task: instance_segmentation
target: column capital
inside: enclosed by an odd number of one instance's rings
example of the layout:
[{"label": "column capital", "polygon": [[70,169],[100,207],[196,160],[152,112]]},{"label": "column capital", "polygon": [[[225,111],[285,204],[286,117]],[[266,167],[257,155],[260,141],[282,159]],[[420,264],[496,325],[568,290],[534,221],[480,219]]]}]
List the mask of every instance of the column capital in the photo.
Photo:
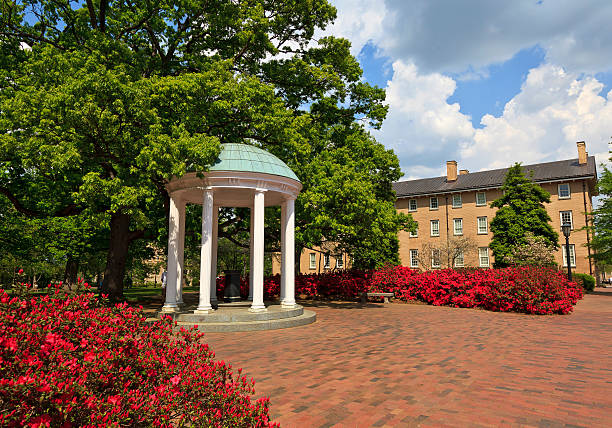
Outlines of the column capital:
[{"label": "column capital", "polygon": [[196,186],[196,188],[205,192],[212,192],[216,189],[212,186]]},{"label": "column capital", "polygon": [[181,193],[183,192],[176,192],[176,191],[170,194],[169,193],[169,198],[174,201],[174,202],[177,206],[186,204],[186,201],[182,194]]}]

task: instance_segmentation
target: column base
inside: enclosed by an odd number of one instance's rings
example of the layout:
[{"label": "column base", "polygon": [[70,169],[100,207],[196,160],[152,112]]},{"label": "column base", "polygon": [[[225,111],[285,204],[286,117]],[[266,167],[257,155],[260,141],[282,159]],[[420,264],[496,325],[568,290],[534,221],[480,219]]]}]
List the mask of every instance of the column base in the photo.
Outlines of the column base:
[{"label": "column base", "polygon": [[194,311],[194,314],[199,315],[205,315],[210,314],[214,312],[214,310],[213,308],[207,309],[201,309],[199,308]]},{"label": "column base", "polygon": [[290,309],[295,308],[298,306],[296,302],[291,303],[289,302],[281,302],[281,307],[284,309]]},{"label": "column base", "polygon": [[250,312],[255,312],[253,313],[262,312],[267,312],[268,310],[265,306],[259,307],[255,307],[251,306],[248,310]]},{"label": "column base", "polygon": [[162,307],[161,312],[166,313],[174,313],[179,311],[180,309],[178,306],[178,304],[166,304]]}]

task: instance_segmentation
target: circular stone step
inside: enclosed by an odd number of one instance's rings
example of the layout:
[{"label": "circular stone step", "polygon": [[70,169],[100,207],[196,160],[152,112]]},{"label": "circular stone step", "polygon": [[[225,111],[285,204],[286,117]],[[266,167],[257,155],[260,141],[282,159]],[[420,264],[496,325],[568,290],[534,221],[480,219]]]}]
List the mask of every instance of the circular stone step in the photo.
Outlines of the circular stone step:
[{"label": "circular stone step", "polygon": [[171,313],[157,312],[158,319],[162,314],[171,316],[179,327],[186,327],[197,326],[199,330],[210,332],[253,331],[286,328],[308,324],[316,321],[316,313],[304,310],[302,306],[297,305],[293,308],[284,308],[280,305],[268,305],[266,312],[249,312],[247,307],[234,305],[219,305],[218,309],[208,314],[194,314],[195,307],[183,307],[179,312]]},{"label": "circular stone step", "polygon": [[177,323],[177,328],[183,327],[188,328],[195,326],[201,331],[206,332],[228,332],[251,331],[257,331],[278,329],[294,327],[306,325],[316,321],[316,313],[312,311],[304,310],[302,314],[295,317],[255,321],[233,322],[207,322],[201,323],[185,322],[181,321]]}]

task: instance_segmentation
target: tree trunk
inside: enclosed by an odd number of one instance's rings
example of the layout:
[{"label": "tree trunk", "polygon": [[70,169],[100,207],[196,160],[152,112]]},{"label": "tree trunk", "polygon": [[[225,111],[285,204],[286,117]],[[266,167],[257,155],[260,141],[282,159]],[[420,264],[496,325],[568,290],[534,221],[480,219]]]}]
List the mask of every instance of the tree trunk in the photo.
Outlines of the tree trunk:
[{"label": "tree trunk", "polygon": [[303,249],[303,247],[299,246],[296,245],[294,249],[295,254],[294,263],[294,275],[297,275],[296,276],[301,274],[301,256]]},{"label": "tree trunk", "polygon": [[69,255],[66,263],[64,277],[64,282],[68,287],[70,289],[76,285],[77,281],[77,277],[79,264],[79,260],[74,258],[73,256]]},{"label": "tree trunk", "polygon": [[130,216],[122,213],[116,213],[111,217],[110,226],[110,239],[106,265],[102,287],[102,292],[108,294],[110,301],[117,301],[122,299],[123,295],[123,281],[125,273],[126,262],[129,245],[129,232]]}]

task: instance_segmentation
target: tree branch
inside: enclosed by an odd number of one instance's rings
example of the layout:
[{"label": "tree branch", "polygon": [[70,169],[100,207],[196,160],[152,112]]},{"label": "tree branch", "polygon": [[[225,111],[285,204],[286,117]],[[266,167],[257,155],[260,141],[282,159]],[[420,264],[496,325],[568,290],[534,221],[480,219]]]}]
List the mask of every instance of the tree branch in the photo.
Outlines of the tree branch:
[{"label": "tree branch", "polygon": [[7,188],[3,186],[0,186],[0,194],[4,195],[12,204],[17,211],[29,217],[41,218],[48,217],[67,217],[80,214],[85,208],[72,204],[71,204],[57,210],[50,215],[46,215],[43,213],[25,207],[13,193]]},{"label": "tree branch", "polygon": [[90,23],[91,24],[93,29],[97,29],[98,28],[96,15],[95,12],[94,6],[92,0],[86,0],[88,11],[89,11]]},{"label": "tree branch", "polygon": [[99,28],[100,27],[100,32],[104,33],[106,28],[106,21],[105,23],[106,15],[106,11],[108,3],[108,0],[101,0],[100,3]]}]

